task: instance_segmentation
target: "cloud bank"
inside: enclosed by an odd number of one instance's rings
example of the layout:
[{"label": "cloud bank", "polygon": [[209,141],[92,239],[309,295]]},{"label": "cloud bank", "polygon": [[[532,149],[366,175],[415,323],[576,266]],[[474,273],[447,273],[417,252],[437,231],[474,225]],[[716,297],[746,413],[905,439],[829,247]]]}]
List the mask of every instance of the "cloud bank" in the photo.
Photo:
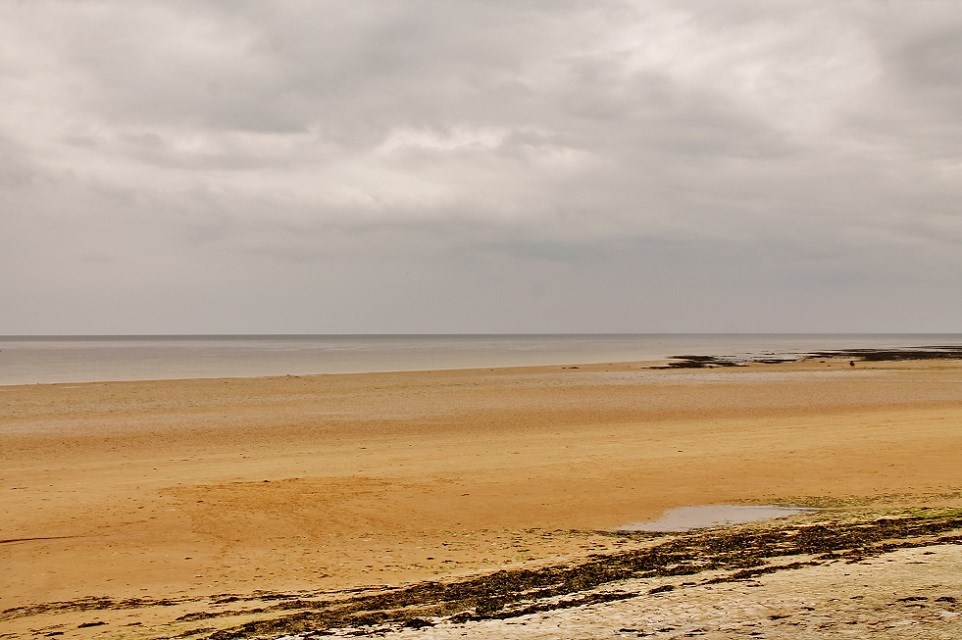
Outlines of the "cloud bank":
[{"label": "cloud bank", "polygon": [[719,331],[958,331],[962,302],[962,16],[951,3],[563,2],[37,2],[0,5],[0,333]]}]

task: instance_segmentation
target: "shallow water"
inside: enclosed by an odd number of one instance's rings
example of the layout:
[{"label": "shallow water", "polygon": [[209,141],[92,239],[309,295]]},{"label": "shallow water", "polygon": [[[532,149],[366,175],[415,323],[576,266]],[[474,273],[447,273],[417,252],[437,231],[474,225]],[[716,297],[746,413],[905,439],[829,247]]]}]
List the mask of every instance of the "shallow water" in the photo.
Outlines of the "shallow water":
[{"label": "shallow water", "polygon": [[[355,335],[193,336],[0,336],[0,385],[63,382],[336,373],[541,365],[560,365],[655,360],[675,355],[694,354],[723,356],[736,359],[837,349],[906,347],[930,344],[962,344],[962,334],[667,334],[501,335],[399,335],[371,336]],[[669,372],[684,377],[689,373]]]},{"label": "shallow water", "polygon": [[729,524],[737,524],[781,518],[811,512],[813,509],[775,506],[707,505],[685,507],[670,509],[658,520],[635,523],[617,527],[617,531],[673,532]]}]

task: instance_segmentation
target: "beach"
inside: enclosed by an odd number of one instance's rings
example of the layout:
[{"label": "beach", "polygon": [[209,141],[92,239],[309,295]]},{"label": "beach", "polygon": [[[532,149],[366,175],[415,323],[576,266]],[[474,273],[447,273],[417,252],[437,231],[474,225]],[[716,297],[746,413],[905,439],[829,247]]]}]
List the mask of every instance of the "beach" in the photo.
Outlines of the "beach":
[{"label": "beach", "polygon": [[[825,506],[848,518],[962,507],[962,363],[958,360],[859,362],[827,357],[779,364],[661,370],[649,362],[436,371],[0,386],[0,603],[0,637],[172,637],[204,637],[273,615],[237,604],[299,597],[324,598],[433,581],[457,581],[498,571],[576,563],[592,555],[647,548],[650,538],[611,536],[616,527],[659,517],[666,508],[712,504]],[[960,547],[943,540],[938,552],[958,563]],[[233,603],[237,615],[201,616]]]}]

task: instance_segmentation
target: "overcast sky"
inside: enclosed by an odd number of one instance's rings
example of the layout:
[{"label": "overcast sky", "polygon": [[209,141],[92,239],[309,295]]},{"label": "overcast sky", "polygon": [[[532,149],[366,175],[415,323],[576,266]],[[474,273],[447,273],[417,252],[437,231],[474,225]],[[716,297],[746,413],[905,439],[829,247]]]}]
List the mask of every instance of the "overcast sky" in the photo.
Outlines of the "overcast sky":
[{"label": "overcast sky", "polygon": [[802,331],[962,331],[962,12],[957,2],[530,1],[514,0],[208,2],[14,2],[0,2],[0,334],[91,333],[258,333]]}]

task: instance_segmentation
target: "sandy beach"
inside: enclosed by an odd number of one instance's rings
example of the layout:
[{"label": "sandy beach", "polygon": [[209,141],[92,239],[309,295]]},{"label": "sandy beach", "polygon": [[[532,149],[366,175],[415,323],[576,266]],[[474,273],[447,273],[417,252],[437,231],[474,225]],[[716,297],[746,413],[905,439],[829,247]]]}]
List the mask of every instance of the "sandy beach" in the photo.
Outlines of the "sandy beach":
[{"label": "sandy beach", "polygon": [[[828,358],[794,363],[686,370],[655,370],[645,363],[424,372],[38,385],[0,387],[0,639],[56,636],[62,638],[205,637],[259,617],[256,611],[215,618],[200,615],[228,602],[263,602],[265,594],[320,598],[364,588],[459,580],[504,569],[544,567],[652,544],[648,538],[611,536],[614,527],[657,517],[668,507],[724,503],[826,505],[846,516],[962,507],[962,364],[959,360],[857,363]],[[937,553],[958,564],[961,547],[943,544]],[[772,599],[788,591],[775,583]]]}]

